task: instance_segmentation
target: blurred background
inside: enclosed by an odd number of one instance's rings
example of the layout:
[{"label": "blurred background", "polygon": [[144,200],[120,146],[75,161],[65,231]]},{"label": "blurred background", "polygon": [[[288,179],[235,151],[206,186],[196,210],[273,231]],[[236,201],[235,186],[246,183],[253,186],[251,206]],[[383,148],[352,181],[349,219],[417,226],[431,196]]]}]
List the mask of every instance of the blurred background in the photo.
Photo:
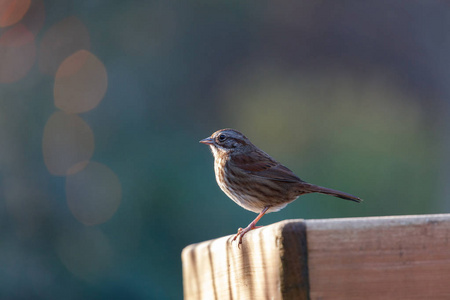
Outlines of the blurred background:
[{"label": "blurred background", "polygon": [[450,7],[446,1],[292,1],[212,1],[0,0],[0,299],[182,299],[181,251],[186,245],[235,233],[257,216],[232,203],[215,183],[212,156],[208,148],[197,142],[220,128],[234,127],[306,181],[355,194],[366,200],[360,205],[324,195],[305,195],[280,212],[264,216],[261,225],[292,218],[324,218],[443,213],[450,212],[450,158]]}]

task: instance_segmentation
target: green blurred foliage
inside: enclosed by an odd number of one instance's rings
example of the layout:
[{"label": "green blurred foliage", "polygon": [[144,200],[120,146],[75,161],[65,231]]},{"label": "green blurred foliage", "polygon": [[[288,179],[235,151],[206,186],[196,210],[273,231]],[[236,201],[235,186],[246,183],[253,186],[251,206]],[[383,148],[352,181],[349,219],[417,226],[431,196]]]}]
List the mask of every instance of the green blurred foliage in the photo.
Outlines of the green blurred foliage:
[{"label": "green blurred foliage", "polygon": [[95,134],[95,151],[92,160],[107,165],[119,178],[122,190],[121,204],[112,218],[102,224],[88,226],[78,222],[66,203],[65,178],[51,175],[45,166],[42,153],[42,137],[46,122],[57,109],[53,101],[53,77],[41,73],[36,63],[25,77],[15,83],[0,84],[0,164],[1,168],[0,203],[0,299],[182,299],[181,251],[186,245],[234,233],[238,227],[246,226],[256,215],[233,204],[216,185],[213,172],[213,159],[207,148],[197,142],[220,128],[231,127],[243,132],[258,146],[289,167],[304,180],[357,195],[365,200],[360,205],[321,195],[305,195],[280,212],[265,216],[260,224],[268,224],[290,218],[328,218],[449,212],[449,205],[444,197],[449,176],[449,96],[450,10],[444,2],[360,1],[123,1],[50,1],[44,1],[45,22],[35,41],[38,46],[44,34],[54,24],[73,15],[87,27],[90,37],[90,50],[105,66],[108,76],[107,93],[98,107],[80,115]]}]

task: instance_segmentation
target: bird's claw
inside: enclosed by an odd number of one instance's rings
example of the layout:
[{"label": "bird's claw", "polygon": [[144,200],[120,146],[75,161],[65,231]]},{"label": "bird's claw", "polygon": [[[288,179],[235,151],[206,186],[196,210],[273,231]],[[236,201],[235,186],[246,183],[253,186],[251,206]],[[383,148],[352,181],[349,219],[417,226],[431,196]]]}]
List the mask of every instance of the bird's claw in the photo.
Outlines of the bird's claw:
[{"label": "bird's claw", "polygon": [[232,241],[234,241],[239,237],[238,246],[239,250],[242,243],[243,236],[248,232],[254,229],[256,229],[264,226],[252,226],[250,225],[245,228],[239,228],[237,234],[233,237]]},{"label": "bird's claw", "polygon": [[242,238],[243,236],[242,231],[244,230],[243,228],[239,228],[237,234],[233,237],[232,241],[235,241],[239,236],[238,248],[240,248],[240,246],[242,243]]}]

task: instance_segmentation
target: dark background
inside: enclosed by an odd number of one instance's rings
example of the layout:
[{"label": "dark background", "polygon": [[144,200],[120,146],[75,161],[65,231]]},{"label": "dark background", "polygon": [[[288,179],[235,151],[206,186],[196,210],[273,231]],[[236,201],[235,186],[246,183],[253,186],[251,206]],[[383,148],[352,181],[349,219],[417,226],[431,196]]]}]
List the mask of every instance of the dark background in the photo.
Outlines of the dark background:
[{"label": "dark background", "polygon": [[[235,233],[238,227],[246,226],[256,215],[237,206],[223,194],[215,183],[212,156],[208,148],[197,142],[220,128],[231,127],[241,131],[258,146],[289,167],[304,180],[357,195],[365,200],[361,205],[322,195],[305,195],[280,212],[264,216],[261,225],[292,218],[326,218],[439,213],[449,212],[449,182],[450,9],[446,1],[138,1],[48,1],[36,0],[13,22],[11,9],[0,7],[0,299],[182,299],[181,251],[186,245]],[[61,82],[58,72],[67,58],[77,53],[89,60],[75,60],[73,73],[83,70],[74,87]],[[71,92],[70,104],[81,102],[95,94],[99,103],[81,111],[64,108],[55,92],[62,85],[62,93]],[[74,169],[66,169],[83,161],[90,161]],[[52,159],[62,173],[51,169]]]}]

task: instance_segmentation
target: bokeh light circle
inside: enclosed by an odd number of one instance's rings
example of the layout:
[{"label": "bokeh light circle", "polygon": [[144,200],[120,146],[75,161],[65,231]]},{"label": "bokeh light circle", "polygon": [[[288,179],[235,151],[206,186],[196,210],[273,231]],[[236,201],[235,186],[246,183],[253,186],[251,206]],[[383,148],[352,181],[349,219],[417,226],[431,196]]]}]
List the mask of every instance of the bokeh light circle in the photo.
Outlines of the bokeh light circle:
[{"label": "bokeh light circle", "polygon": [[94,135],[88,124],[83,121],[79,116],[62,112],[55,112],[49,119],[44,129],[43,140],[43,151],[44,161],[50,173],[54,175],[64,176],[76,171],[80,171],[81,167],[73,167],[87,161],[92,157],[94,150]]},{"label": "bokeh light circle", "polygon": [[29,71],[35,62],[36,50],[34,36],[24,25],[19,24],[5,31],[0,37],[0,83],[11,83],[22,79]]},{"label": "bokeh light circle", "polygon": [[79,113],[88,111],[96,107],[100,102],[105,94],[107,87],[107,72],[102,62],[94,55],[88,51],[84,50],[80,50],[75,53],[64,60],[59,67],[55,77],[54,92],[54,96],[55,106],[68,113]]},{"label": "bokeh light circle", "polygon": [[5,27],[10,26],[20,21],[29,9],[32,0],[0,0],[0,27]]},{"label": "bokeh light circle", "polygon": [[119,179],[113,171],[105,165],[95,162],[90,162],[87,166],[78,173],[67,176],[66,181],[66,196],[68,205],[75,218],[85,225],[94,225],[104,223],[112,217],[118,208],[121,200],[122,194],[121,185]]},{"label": "bokeh light circle", "polygon": [[69,17],[55,24],[49,29],[46,32],[41,41],[39,49],[39,56],[38,63],[40,71],[49,75],[54,75],[58,69],[62,61],[75,52],[82,49],[89,50],[90,48],[90,41],[89,32],[85,25],[76,17]]}]

